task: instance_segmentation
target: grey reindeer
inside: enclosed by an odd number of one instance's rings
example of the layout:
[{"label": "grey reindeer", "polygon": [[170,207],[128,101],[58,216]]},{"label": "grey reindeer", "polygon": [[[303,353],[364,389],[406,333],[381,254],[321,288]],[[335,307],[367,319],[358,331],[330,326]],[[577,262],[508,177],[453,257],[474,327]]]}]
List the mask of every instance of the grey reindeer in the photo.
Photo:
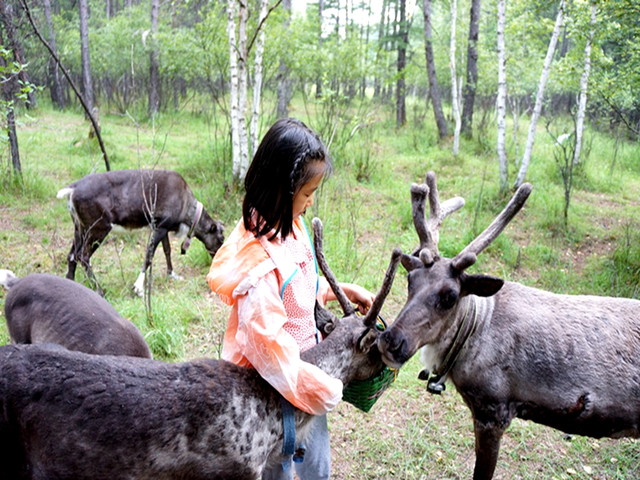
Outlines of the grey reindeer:
[{"label": "grey reindeer", "polygon": [[90,174],[59,190],[56,198],[67,198],[74,227],[73,243],[69,254],[67,278],[74,280],[78,261],[83,266],[89,279],[99,293],[103,293],[91,266],[90,259],[113,228],[134,229],[153,226],[153,231],[147,247],[143,265],[133,288],[139,296],[143,296],[145,276],[158,246],[162,242],[169,277],[180,278],[174,273],[171,258],[171,247],[168,234],[172,232],[184,237],[181,253],[185,253],[193,236],[202,241],[212,258],[224,241],[224,228],[221,222],[213,220],[203,206],[196,198],[184,179],[178,172],[167,170],[137,170],[133,169]]},{"label": "grey reindeer", "polygon": [[[464,202],[460,197],[440,204],[434,172],[428,172],[425,184],[411,186],[413,219],[421,245],[412,255],[402,254],[401,262],[408,272],[408,299],[393,324],[381,336],[378,343],[386,363],[392,367],[400,367],[422,347],[421,356],[425,368],[420,377],[429,379],[429,389],[436,393],[442,391],[446,379],[453,383],[472,413],[475,435],[474,480],[487,480],[493,478],[503,433],[515,417],[540,423],[569,433],[595,437],[638,437],[640,420],[640,300],[586,295],[561,295],[484,275],[464,272],[476,262],[476,256],[494,240],[523,205],[531,190],[529,183],[522,185],[502,212],[488,228],[452,259],[442,257],[438,251],[438,230],[444,217],[461,207]],[[429,220],[425,220],[425,199],[428,194],[430,207]]]},{"label": "grey reindeer", "polygon": [[92,354],[123,355],[151,358],[152,353],[141,332],[131,321],[122,317],[109,302],[92,290],[71,280],[46,273],[33,273],[20,278],[15,276],[10,270],[1,269],[0,274],[0,284],[9,290],[5,299],[4,310],[8,331],[12,342],[18,344],[41,343],[54,343],[69,349]]},{"label": "grey reindeer", "polygon": [[[151,480],[256,480],[266,465],[282,461],[283,435],[281,396],[253,370],[220,360],[206,359],[174,364],[130,357],[98,356],[72,352],[46,345],[10,345],[0,347],[0,461],[4,478],[37,480],[59,478],[102,480],[122,479]],[[381,288],[364,319],[353,314],[332,322],[332,331],[323,342],[302,353],[302,358],[345,383],[369,378],[385,368],[376,344],[379,333],[375,326],[376,318],[391,287],[400,253],[396,250],[392,257]],[[303,441],[312,416],[294,408],[294,417],[297,439]],[[336,281],[324,272],[336,293],[340,291]],[[317,237],[320,223],[314,222]],[[319,260],[324,258],[316,245]]]}]

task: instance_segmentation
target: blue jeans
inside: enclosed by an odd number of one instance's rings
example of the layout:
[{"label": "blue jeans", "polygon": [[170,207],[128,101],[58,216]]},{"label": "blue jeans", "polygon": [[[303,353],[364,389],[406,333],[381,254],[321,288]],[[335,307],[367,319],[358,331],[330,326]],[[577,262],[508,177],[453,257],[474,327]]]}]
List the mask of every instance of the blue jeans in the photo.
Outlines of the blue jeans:
[{"label": "blue jeans", "polygon": [[296,473],[300,480],[327,480],[330,478],[331,454],[329,440],[329,435],[326,415],[321,415],[314,418],[307,438],[304,443],[306,447],[306,450],[303,462],[299,463],[292,462],[293,467],[288,469],[285,472],[280,464],[265,470],[262,475],[262,480],[293,480],[293,468],[295,468]]}]

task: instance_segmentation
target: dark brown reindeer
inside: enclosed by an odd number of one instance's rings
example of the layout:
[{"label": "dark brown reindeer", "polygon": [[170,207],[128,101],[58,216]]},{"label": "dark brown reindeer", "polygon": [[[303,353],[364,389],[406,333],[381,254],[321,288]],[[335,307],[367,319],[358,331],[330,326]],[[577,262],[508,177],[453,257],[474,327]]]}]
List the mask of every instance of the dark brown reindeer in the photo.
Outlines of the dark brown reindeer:
[{"label": "dark brown reindeer", "polygon": [[[438,251],[438,230],[443,217],[438,198],[435,175],[431,171],[427,176],[427,185],[413,185],[411,189],[414,224],[420,238],[420,247],[411,255],[402,255],[401,262],[408,272],[408,300],[394,322],[378,341],[385,363],[397,369],[422,347],[421,357],[425,366],[420,378],[429,378],[429,390],[436,393],[443,391],[445,379],[453,383],[472,413],[476,442],[474,480],[487,480],[493,477],[503,433],[514,417],[533,421],[570,433],[596,437],[640,437],[640,300],[584,295],[560,295],[492,277],[464,272],[476,261],[476,256],[494,240],[523,205],[531,190],[531,185],[523,184],[503,211],[488,228],[452,259],[441,257]],[[425,223],[424,204],[428,192],[430,205],[430,220]]]},{"label": "dark brown reindeer", "polygon": [[91,267],[90,259],[112,229],[118,227],[129,229],[152,227],[153,233],[148,244],[142,269],[134,285],[134,290],[138,295],[143,296],[145,275],[151,263],[158,245],[162,243],[167,266],[167,272],[170,277],[179,278],[174,274],[171,259],[171,249],[168,233],[173,232],[186,237],[181,251],[184,255],[193,235],[199,239],[212,257],[224,241],[222,223],[213,220],[194,195],[184,179],[178,172],[167,170],[121,170],[90,174],[60,190],[57,194],[58,198],[68,198],[68,205],[74,225],[73,243],[68,258],[67,278],[74,280],[78,261],[84,267],[88,277],[99,293],[103,293]]},{"label": "dark brown reindeer", "polygon": [[69,349],[92,354],[123,355],[151,358],[152,354],[142,334],[132,322],[124,318],[100,295],[87,287],[68,279],[48,274],[35,273],[18,278],[11,271],[2,269],[0,273],[0,284],[9,290],[5,299],[4,310],[8,331],[12,342],[16,344],[45,343],[54,343]]},{"label": "dark brown reindeer", "polygon": [[[140,480],[256,480],[266,465],[282,461],[283,432],[280,395],[253,370],[220,360],[206,359],[174,364],[130,357],[96,356],[40,345],[12,345],[0,347],[0,460],[3,478],[36,480],[60,478],[79,480],[135,479]],[[371,377],[385,366],[375,345],[379,333],[374,325],[379,311],[392,283],[400,252],[394,252],[382,286],[371,309],[363,319],[352,314],[333,323],[333,331],[318,345],[302,353],[302,358],[346,383]],[[294,408],[297,440],[303,441],[312,416]],[[335,289],[338,285],[325,273]]]}]

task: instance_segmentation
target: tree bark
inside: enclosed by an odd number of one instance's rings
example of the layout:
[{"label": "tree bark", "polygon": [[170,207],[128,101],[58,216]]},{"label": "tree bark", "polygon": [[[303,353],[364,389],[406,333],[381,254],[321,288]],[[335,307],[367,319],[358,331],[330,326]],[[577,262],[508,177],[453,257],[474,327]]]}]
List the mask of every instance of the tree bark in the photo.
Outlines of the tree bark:
[{"label": "tree bark", "polygon": [[[22,45],[17,35],[14,24],[17,24],[16,13],[14,10],[12,2],[1,0],[1,12],[5,17],[4,27],[5,29],[5,47],[12,51],[13,59],[21,65],[28,63],[25,60]],[[26,107],[29,109],[37,107],[37,98],[34,90],[30,90],[27,95]],[[25,85],[30,84],[29,75],[25,69],[20,68],[17,73],[17,79]]]},{"label": "tree bark", "polygon": [[399,26],[397,52],[397,72],[396,95],[396,123],[397,127],[403,127],[406,123],[406,81],[405,77],[406,59],[406,53],[408,45],[408,31],[406,17],[406,0],[399,0],[400,19]]},{"label": "tree bark", "polygon": [[497,45],[498,67],[498,87],[496,104],[497,116],[497,151],[499,163],[500,191],[504,194],[508,189],[508,166],[505,143],[506,133],[506,97],[507,93],[506,74],[505,40],[504,36],[505,20],[505,4],[506,0],[498,0],[497,11]]},{"label": "tree bark", "polygon": [[90,58],[88,36],[88,18],[89,14],[88,5],[88,0],[78,0],[80,25],[81,55],[83,90],[83,94],[84,100],[89,112],[93,112],[94,102],[91,75]]},{"label": "tree bark", "polygon": [[238,100],[239,80],[238,57],[236,31],[236,18],[238,9],[236,0],[229,0],[227,8],[228,19],[227,30],[229,41],[230,54],[229,57],[230,82],[230,111],[232,154],[232,169],[234,181],[239,184],[240,180],[240,128],[239,124],[240,120],[240,113]]},{"label": "tree bark", "polygon": [[578,109],[576,115],[576,128],[575,143],[573,163],[575,165],[580,162],[580,158],[582,143],[584,128],[584,120],[586,109],[588,86],[591,64],[591,46],[594,34],[596,19],[597,7],[595,3],[591,3],[591,15],[590,20],[591,26],[589,34],[586,40],[584,55],[584,67],[580,83],[580,92],[578,104]]},{"label": "tree bark", "polygon": [[450,50],[450,64],[452,91],[452,114],[455,124],[454,132],[453,153],[454,157],[458,155],[459,147],[459,141],[461,126],[460,106],[459,102],[456,63],[456,32],[457,10],[457,0],[451,0],[451,21]]},{"label": "tree bark", "polygon": [[248,9],[247,4],[244,0],[240,0],[238,12],[239,16],[238,29],[238,95],[239,123],[240,154],[239,158],[240,162],[238,166],[238,179],[244,179],[249,162],[249,147],[246,117],[247,109],[248,75],[247,66],[248,56],[247,39]]},{"label": "tree bark", "polygon": [[443,113],[434,60],[433,53],[432,38],[431,15],[431,0],[423,0],[423,7],[425,39],[425,52],[430,94],[432,102],[436,124],[438,129],[440,140],[448,136],[448,130],[446,121]]},{"label": "tree bark", "polygon": [[[277,118],[283,118],[288,116],[288,107],[291,97],[291,81],[289,75],[289,68],[284,58],[280,59],[277,77]],[[291,0],[283,0],[282,5],[285,12],[284,28],[286,32],[289,28],[291,17]]]},{"label": "tree bark", "polygon": [[149,74],[148,110],[149,117],[156,115],[159,109],[160,97],[158,54],[157,36],[158,26],[158,22],[159,0],[151,0],[151,35],[150,33],[151,40]]},{"label": "tree bark", "polygon": [[[49,58],[48,65],[49,80],[48,81],[52,103],[57,106],[60,110],[64,109],[66,105],[60,72],[58,65],[53,56]],[[49,44],[52,50],[57,54],[57,50],[54,30],[51,12],[51,5],[50,0],[42,0],[46,20],[49,31]]]},{"label": "tree bark", "polygon": [[[5,74],[6,78],[0,84],[2,98],[6,104],[4,112],[7,124],[6,127],[6,132],[8,139],[12,169],[14,175],[21,176],[21,166],[15,122],[14,104],[16,95],[20,88],[17,84],[18,72],[13,73],[9,72]],[[10,27],[8,25],[13,23],[13,12],[5,3],[0,5],[0,45],[5,45],[5,40],[3,34],[3,29],[6,33]],[[8,63],[4,56],[0,54],[0,65],[6,69]]]},{"label": "tree bark", "polygon": [[467,67],[466,84],[464,88],[463,99],[462,124],[461,129],[462,133],[468,137],[472,137],[472,130],[475,98],[477,87],[478,71],[477,66],[478,52],[479,23],[481,8],[481,0],[471,0],[469,32],[467,50]]},{"label": "tree bark", "polygon": [[565,5],[565,0],[561,0],[558,11],[554,28],[548,48],[539,82],[535,105],[532,114],[525,150],[518,174],[513,188],[518,188],[524,181],[528,169],[533,147],[537,122],[541,112],[545,86],[549,76],[550,67],[557,44],[558,38],[563,24]]},{"label": "tree bark", "polygon": [[[322,51],[323,40],[322,35],[323,24],[324,6],[324,0],[318,0],[318,23],[319,27],[318,34],[318,51]],[[321,98],[323,93],[323,86],[322,77],[319,73],[316,79],[316,98]]]}]

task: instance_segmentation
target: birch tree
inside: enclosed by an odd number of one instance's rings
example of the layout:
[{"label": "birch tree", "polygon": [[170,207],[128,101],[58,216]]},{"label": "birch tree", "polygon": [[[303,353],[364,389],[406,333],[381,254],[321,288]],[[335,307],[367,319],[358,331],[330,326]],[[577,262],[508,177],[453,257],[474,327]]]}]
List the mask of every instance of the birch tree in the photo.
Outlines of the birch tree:
[{"label": "birch tree", "polygon": [[[232,170],[234,181],[238,183],[244,178],[248,164],[248,146],[246,140],[241,142],[241,135],[246,139],[246,83],[245,62],[243,44],[246,48],[246,6],[236,0],[228,0],[228,31],[230,54],[229,68],[230,72],[230,112],[232,147]],[[240,93],[244,89],[244,96]],[[237,18],[239,25],[235,24]]]},{"label": "birch tree", "polygon": [[584,126],[584,120],[586,108],[588,87],[591,65],[591,47],[595,29],[597,8],[595,2],[591,4],[591,15],[590,19],[591,27],[586,41],[584,53],[584,66],[580,83],[580,91],[576,116],[576,129],[573,165],[579,164],[581,151]]},{"label": "birch tree", "polygon": [[524,181],[528,168],[532,152],[534,142],[537,123],[541,112],[544,95],[544,91],[549,75],[550,67],[557,44],[559,35],[563,25],[564,20],[565,0],[561,0],[558,11],[554,27],[549,44],[538,86],[535,104],[531,119],[527,140],[523,157],[515,183],[513,188],[518,188]]},{"label": "birch tree", "polygon": [[497,151],[499,163],[500,189],[502,193],[506,192],[508,188],[508,165],[505,146],[506,128],[505,117],[506,119],[506,96],[507,92],[506,73],[505,46],[504,29],[505,31],[505,0],[498,0],[497,9],[497,45],[498,67],[498,87],[496,103],[497,117]]},{"label": "birch tree", "polygon": [[453,150],[454,157],[458,155],[459,145],[459,139],[461,127],[460,105],[459,102],[457,77],[456,66],[456,32],[457,10],[457,0],[451,0],[451,24],[450,47],[450,61],[452,100],[452,114],[455,124]]},{"label": "birch tree", "polygon": [[[248,38],[248,22],[249,14],[247,3],[243,0],[228,0],[228,18],[227,31],[229,40],[230,100],[231,134],[232,144],[232,170],[234,182],[238,185],[243,180],[248,168],[251,148],[256,148],[262,77],[262,58],[264,47],[264,35],[262,29],[269,14],[279,5],[281,0],[277,0],[273,6],[269,7],[268,0],[261,0],[258,23],[250,42]],[[257,38],[256,53],[254,60],[254,92],[252,114],[249,124],[252,128],[251,137],[255,146],[249,146],[249,133],[247,128],[248,90],[248,60],[251,49]]]},{"label": "birch tree", "polygon": [[[265,38],[265,32],[263,28],[259,28],[257,36],[256,50],[254,60],[254,74],[253,97],[253,109],[251,119],[251,146],[250,144],[251,158],[254,155],[258,144],[258,132],[262,81],[262,68],[264,48]],[[259,26],[265,21],[268,14],[268,0],[261,0],[259,19]]]},{"label": "birch tree", "polygon": [[427,73],[429,84],[429,94],[431,98],[434,112],[435,119],[438,129],[440,139],[445,138],[448,134],[448,127],[442,109],[440,94],[437,78],[433,53],[432,36],[432,25],[431,0],[423,0],[424,29],[425,41],[425,50]]}]

